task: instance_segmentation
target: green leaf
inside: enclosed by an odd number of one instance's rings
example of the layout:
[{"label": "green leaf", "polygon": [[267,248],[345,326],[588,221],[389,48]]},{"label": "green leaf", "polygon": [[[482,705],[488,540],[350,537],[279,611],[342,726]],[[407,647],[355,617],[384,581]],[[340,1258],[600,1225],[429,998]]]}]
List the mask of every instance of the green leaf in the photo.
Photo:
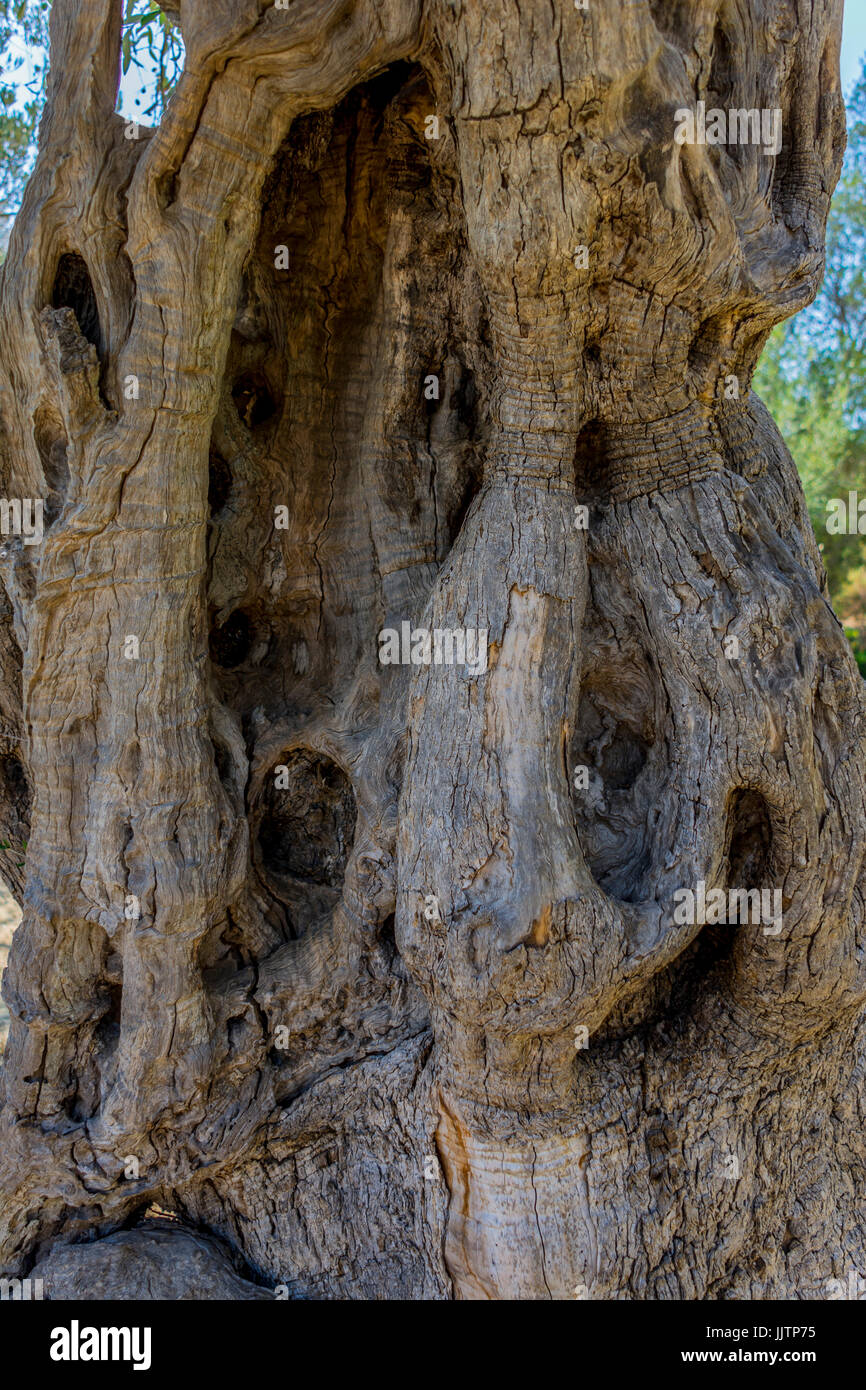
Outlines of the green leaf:
[{"label": "green leaf", "polygon": [[142,28],[148,25],[154,20],[162,17],[162,11],[157,9],[141,15],[137,15],[127,18],[124,25]]}]

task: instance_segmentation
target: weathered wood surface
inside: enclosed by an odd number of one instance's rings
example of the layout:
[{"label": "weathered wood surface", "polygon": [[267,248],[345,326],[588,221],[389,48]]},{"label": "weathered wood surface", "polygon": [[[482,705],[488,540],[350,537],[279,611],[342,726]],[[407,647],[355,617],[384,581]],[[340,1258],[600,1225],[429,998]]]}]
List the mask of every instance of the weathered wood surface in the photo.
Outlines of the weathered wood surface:
[{"label": "weathered wood surface", "polygon": [[[4,884],[0,881],[0,976],[5,968],[14,932],[20,921],[20,911],[11,894]],[[9,1015],[4,1002],[0,997],[0,1055],[4,1049],[9,1022]]]},{"label": "weathered wood surface", "polygon": [[[838,72],[842,0],[592,0],[584,13],[565,0],[294,0],[290,6],[182,0],[186,72],[159,129],[132,139],[114,111],[121,6],[113,0],[54,0],[50,91],[37,162],[0,279],[0,479],[5,496],[48,499],[42,545],[4,541],[1,602],[2,835],[28,843],[25,873],[2,863],[25,908],[3,987],[12,1017],[0,1115],[0,1267],[134,1298],[138,1248],[152,1289],[188,1268],[192,1297],[214,1236],[215,1289],[241,1278],[303,1298],[702,1298],[822,1296],[829,1282],[864,1266],[864,687],[834,615],[792,457],[748,383],[769,330],[814,297],[822,271],[825,221],[845,142]],[[377,633],[403,623],[488,632],[487,668],[381,666]],[[677,923],[676,890],[712,887],[780,890],[784,930]],[[782,149],[676,143],[674,113],[697,106],[781,111]],[[154,1204],[177,1213],[197,1234],[110,1236]]]}]

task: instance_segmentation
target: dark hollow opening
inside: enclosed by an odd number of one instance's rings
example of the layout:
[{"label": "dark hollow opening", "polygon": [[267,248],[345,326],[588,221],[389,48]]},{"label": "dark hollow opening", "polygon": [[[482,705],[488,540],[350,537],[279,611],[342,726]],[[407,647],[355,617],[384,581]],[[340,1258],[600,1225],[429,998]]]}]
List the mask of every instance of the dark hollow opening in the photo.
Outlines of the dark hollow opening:
[{"label": "dark hollow opening", "polygon": [[241,610],[236,610],[222,626],[212,630],[210,636],[210,656],[214,664],[224,669],[232,669],[240,665],[249,654],[254,638],[254,627],[249,617]]},{"label": "dark hollow opening", "polygon": [[766,801],[760,793],[751,790],[741,789],[733,794],[729,808],[728,886],[743,889],[766,887],[769,868],[772,837],[771,821]]},{"label": "dark hollow opening", "polygon": [[233,785],[233,773],[234,765],[228,748],[220,741],[214,739],[213,743],[215,767],[221,782],[224,786],[229,787]]},{"label": "dark hollow opening", "polygon": [[582,428],[577,438],[574,459],[576,494],[579,502],[599,505],[608,501],[610,488],[610,467],[606,431],[600,421],[591,421]]},{"label": "dark hollow opening", "polygon": [[78,253],[65,253],[60,259],[55,277],[52,295],[52,307],[57,308],[70,308],[74,313],[80,330],[84,337],[96,347],[98,353],[102,353],[102,336],[96,297],[92,282],[86,263]]},{"label": "dark hollow opening", "polygon": [[472,474],[468,480],[465,488],[454,509],[448,514],[447,521],[448,535],[452,546],[460,532],[467,514],[480,489],[481,480],[479,474]]},{"label": "dark hollow opening", "polygon": [[617,730],[615,736],[602,752],[599,767],[600,774],[607,788],[614,790],[623,790],[632,786],[645,765],[650,745],[637,733],[625,725],[620,725]]},{"label": "dark hollow opening", "polygon": [[263,372],[250,371],[244,373],[236,380],[232,389],[232,395],[240,418],[250,431],[259,428],[274,416],[278,408],[278,403]]},{"label": "dark hollow opening", "polygon": [[[652,820],[645,813],[665,771],[653,749],[658,739],[655,721],[655,682],[650,662],[634,653],[631,658],[608,660],[598,652],[587,662],[574,733],[563,751],[578,835],[590,872],[604,890],[621,901],[638,901],[646,894],[645,876],[653,860]],[[588,771],[576,782],[576,771],[583,768]]]},{"label": "dark hollow opening", "polygon": [[738,72],[740,68],[729,37],[723,23],[719,22],[716,26],[713,39],[710,77],[706,100],[707,109],[717,107],[725,109],[730,105],[735,92]]},{"label": "dark hollow opening", "polygon": [[258,846],[264,867],[277,874],[336,889],[341,889],[355,833],[356,805],[351,782],[341,768],[327,756],[307,750],[294,750],[277,764],[288,770],[281,778],[286,786],[276,786],[276,767],[268,776],[262,795],[262,815],[258,835]]},{"label": "dark hollow opening", "polygon": [[29,826],[31,803],[31,793],[25,768],[17,756],[10,754],[0,758],[0,791],[3,803],[13,808],[19,822]]},{"label": "dark hollow opening", "polygon": [[684,42],[684,36],[677,24],[676,6],[669,0],[649,0],[649,9],[656,28],[672,42],[682,46]]},{"label": "dark hollow opening", "polygon": [[166,211],[174,204],[177,198],[178,174],[176,170],[169,170],[158,178],[156,186],[157,199],[161,210]]},{"label": "dark hollow opening", "polygon": [[230,494],[232,485],[232,475],[229,466],[216,449],[211,445],[209,457],[209,471],[208,504],[211,515],[216,515],[222,510],[226,503]]},{"label": "dark hollow opening", "polygon": [[122,985],[118,983],[112,983],[103,987],[102,998],[104,1009],[102,1016],[96,1026],[95,1033],[96,1040],[105,1047],[109,1049],[113,1048],[119,1040],[120,1034],[122,999]]},{"label": "dark hollow opening", "polygon": [[452,393],[451,406],[459,426],[459,437],[475,438],[478,430],[478,417],[479,395],[473,374],[467,366],[462,365],[460,377]]},{"label": "dark hollow opening", "polygon": [[636,996],[616,1007],[594,1037],[594,1045],[600,1048],[606,1045],[614,1052],[626,1039],[639,1035],[647,1037],[654,1032],[662,1041],[669,1042],[683,1031],[707,997],[723,989],[729,971],[737,930],[723,923],[704,925],[696,938],[674,961],[651,979]]}]

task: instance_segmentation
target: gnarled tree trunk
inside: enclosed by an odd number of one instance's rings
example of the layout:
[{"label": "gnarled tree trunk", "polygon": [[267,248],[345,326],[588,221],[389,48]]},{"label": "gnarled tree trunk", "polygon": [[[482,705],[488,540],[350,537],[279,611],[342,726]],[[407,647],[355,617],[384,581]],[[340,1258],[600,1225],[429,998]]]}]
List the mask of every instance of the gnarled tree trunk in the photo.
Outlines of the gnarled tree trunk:
[{"label": "gnarled tree trunk", "polygon": [[[832,610],[793,461],[748,382],[770,329],[812,299],[821,278],[825,221],[845,142],[837,69],[843,0],[416,0],[180,0],[187,68],[158,130],[135,132],[116,113],[120,0],[54,0],[50,91],[38,157],[1,277],[2,485],[6,497],[46,499],[43,542],[4,541],[0,699],[5,840],[27,843],[26,871],[2,864],[25,908],[3,987],[12,1017],[0,1127],[0,1267],[44,1274],[52,1294],[154,1292],[338,1298],[702,1298],[818,1296],[864,1262],[864,686]],[[781,113],[782,145],[679,143],[679,116],[703,108]],[[484,661],[383,665],[379,632],[412,627],[483,634]],[[715,889],[778,893],[782,918],[724,926],[702,905]],[[693,922],[677,910],[686,889],[697,895]],[[138,1222],[154,1206],[184,1223]]]}]

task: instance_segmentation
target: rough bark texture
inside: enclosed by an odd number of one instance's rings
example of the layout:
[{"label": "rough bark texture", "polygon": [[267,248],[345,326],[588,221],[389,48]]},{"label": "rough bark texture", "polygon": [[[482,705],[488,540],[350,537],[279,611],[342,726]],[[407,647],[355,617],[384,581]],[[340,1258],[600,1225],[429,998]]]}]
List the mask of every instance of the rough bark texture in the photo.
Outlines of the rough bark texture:
[{"label": "rough bark texture", "polygon": [[[748,382],[769,330],[817,292],[826,218],[845,143],[837,70],[843,0],[540,0],[180,0],[187,69],[159,129],[130,140],[114,110],[120,26],[119,0],[54,0],[51,83],[39,155],[0,281],[3,495],[48,499],[43,544],[4,541],[0,678],[3,839],[27,843],[26,878],[11,853],[0,867],[24,904],[3,986],[11,1017],[0,1119],[0,1268],[44,1275],[50,1291],[195,1296],[247,1297],[278,1285],[292,1298],[705,1298],[818,1296],[866,1259],[864,1208],[864,687],[835,617],[791,456]],[[404,623],[489,631],[489,667],[379,665],[377,632]],[[698,885],[781,890],[783,931],[674,921],[674,892]],[[676,144],[675,110],[706,106],[782,110],[783,148]],[[182,1221],[153,1226],[153,1205]]]}]

